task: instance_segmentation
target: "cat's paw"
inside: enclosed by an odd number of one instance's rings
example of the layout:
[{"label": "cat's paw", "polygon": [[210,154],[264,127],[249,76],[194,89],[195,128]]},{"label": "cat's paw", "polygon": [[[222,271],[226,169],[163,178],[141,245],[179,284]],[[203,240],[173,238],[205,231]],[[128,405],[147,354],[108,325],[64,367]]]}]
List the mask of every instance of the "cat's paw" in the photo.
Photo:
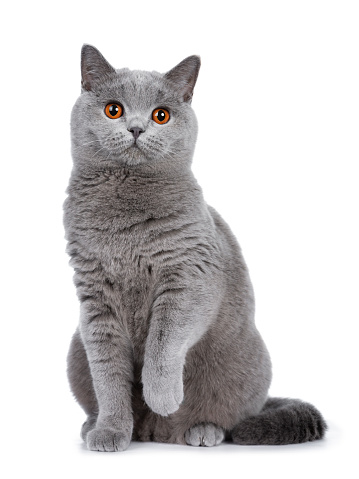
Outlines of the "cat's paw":
[{"label": "cat's paw", "polygon": [[93,451],[112,452],[123,451],[130,445],[131,435],[123,431],[119,431],[112,428],[95,428],[88,432],[86,439],[88,449]]},{"label": "cat's paw", "polygon": [[152,410],[154,412],[163,416],[167,416],[177,411],[179,407],[183,400],[183,385],[182,381],[175,384],[170,384],[166,387],[158,387],[153,383],[148,383],[144,384],[143,391],[144,397],[147,404]]},{"label": "cat's paw", "polygon": [[154,412],[163,416],[167,416],[177,411],[183,399],[183,386],[182,389],[178,388],[178,390],[170,390],[163,392],[157,391],[153,389],[148,388],[144,389],[144,397],[147,404],[152,410]]},{"label": "cat's paw", "polygon": [[203,423],[194,426],[186,431],[185,436],[185,440],[188,445],[197,446],[214,446],[220,444],[224,439],[224,429],[211,423]]},{"label": "cat's paw", "polygon": [[150,371],[147,371],[144,366],[142,378],[143,384],[143,393],[145,401],[152,411],[163,416],[167,416],[177,411],[183,400],[183,389],[182,374],[177,373],[163,376],[157,375]]},{"label": "cat's paw", "polygon": [[86,421],[82,426],[80,435],[84,442],[85,441],[86,443],[86,439],[88,432],[95,428],[97,420],[97,415],[95,416],[88,416],[87,420]]}]

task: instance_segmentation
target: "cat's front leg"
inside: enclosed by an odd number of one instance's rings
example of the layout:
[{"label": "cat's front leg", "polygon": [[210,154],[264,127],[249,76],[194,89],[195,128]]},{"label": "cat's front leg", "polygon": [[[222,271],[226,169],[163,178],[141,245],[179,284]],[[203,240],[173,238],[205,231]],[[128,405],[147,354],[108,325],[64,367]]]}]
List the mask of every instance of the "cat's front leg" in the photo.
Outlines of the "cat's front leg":
[{"label": "cat's front leg", "polygon": [[206,288],[203,284],[199,285],[192,284],[191,287],[176,287],[172,284],[169,288],[164,290],[157,298],[153,305],[149,331],[147,338],[142,376],[144,398],[148,406],[155,412],[163,416],[167,416],[175,412],[179,407],[183,399],[183,368],[187,351],[191,346],[197,342],[207,329],[211,321],[211,314],[215,309],[214,304],[215,300],[204,293]]},{"label": "cat's front leg", "polygon": [[95,428],[87,432],[86,441],[88,449],[100,451],[121,451],[127,448],[131,440],[133,424],[131,405],[131,390],[133,371],[131,344],[120,321],[115,315],[109,306],[100,300],[94,301],[88,300],[81,304],[81,310],[80,331],[88,359],[99,408],[99,412]]},{"label": "cat's front leg", "polygon": [[166,359],[150,354],[147,355],[142,372],[143,392],[146,403],[154,412],[163,416],[167,416],[177,411],[183,399],[183,385],[182,374],[184,362],[184,358],[178,354],[169,353],[164,350],[163,355]]}]

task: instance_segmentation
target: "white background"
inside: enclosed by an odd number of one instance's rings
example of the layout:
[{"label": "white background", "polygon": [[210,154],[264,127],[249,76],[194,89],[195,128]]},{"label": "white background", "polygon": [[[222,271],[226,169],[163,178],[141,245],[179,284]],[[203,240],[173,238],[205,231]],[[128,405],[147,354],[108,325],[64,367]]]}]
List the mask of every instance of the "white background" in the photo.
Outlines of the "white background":
[{"label": "white background", "polygon": [[[2,283],[1,358],[1,477],[73,478],[142,477],[230,477],[309,478],[329,476],[355,477],[358,421],[357,404],[358,270],[358,210],[359,14],[358,1],[256,1],[98,1],[45,2],[33,1],[8,2],[1,10],[1,279]],[[250,270],[257,300],[257,324],[272,355],[274,374],[271,395],[298,397],[315,403],[330,424],[326,440],[297,446],[271,447],[243,447],[227,444],[208,449],[144,443],[132,443],[126,452],[109,454],[89,452],[82,445],[78,434],[85,415],[69,393],[65,371],[67,348],[78,319],[78,305],[63,238],[62,205],[71,168],[69,122],[71,109],[80,91],[80,50],[83,43],[94,44],[114,66],[165,72],[190,54],[200,54],[203,62],[193,100],[200,128],[193,168],[207,200],[222,214],[238,237]]]}]

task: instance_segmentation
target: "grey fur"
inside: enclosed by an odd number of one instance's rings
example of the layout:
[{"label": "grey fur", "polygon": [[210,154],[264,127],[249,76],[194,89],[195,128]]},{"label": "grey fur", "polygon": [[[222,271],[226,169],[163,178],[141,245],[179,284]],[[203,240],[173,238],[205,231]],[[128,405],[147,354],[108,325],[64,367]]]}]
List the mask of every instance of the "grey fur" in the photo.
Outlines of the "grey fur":
[{"label": "grey fur", "polygon": [[[240,424],[251,443],[281,443],[289,439],[272,410],[269,420],[267,394],[271,379],[270,356],[254,324],[254,296],[248,272],[236,239],[219,214],[205,203],[202,192],[190,169],[197,135],[197,121],[190,103],[200,64],[199,57],[189,57],[168,73],[115,70],[93,46],[85,45],[82,51],[82,92],[73,109],[71,122],[73,169],[64,208],[64,221],[71,263],[75,270],[74,280],[81,305],[80,323],[71,343],[68,359],[68,374],[72,391],[88,417],[81,434],[90,450],[117,451],[125,449],[132,439],[208,446],[220,443],[225,435],[239,443],[246,443]],[[109,102],[119,102],[124,108],[123,116],[115,120],[105,116],[104,109]],[[170,110],[170,121],[159,126],[152,119],[153,110],[160,107]],[[298,415],[297,402],[290,400],[282,416]],[[325,422],[321,419],[321,427],[304,437],[308,440],[324,436]],[[311,430],[311,421],[318,422],[319,413],[314,417],[305,413],[306,429]],[[129,129],[140,128],[143,132],[135,138]],[[300,403],[305,412],[314,407]],[[256,421],[252,431],[250,426],[253,416]]]}]

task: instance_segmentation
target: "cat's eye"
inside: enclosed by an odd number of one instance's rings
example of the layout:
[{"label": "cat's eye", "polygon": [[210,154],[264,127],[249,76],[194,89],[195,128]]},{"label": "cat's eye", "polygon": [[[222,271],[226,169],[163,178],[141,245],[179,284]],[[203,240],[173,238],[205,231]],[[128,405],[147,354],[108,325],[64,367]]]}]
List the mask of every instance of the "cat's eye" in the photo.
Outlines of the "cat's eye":
[{"label": "cat's eye", "polygon": [[121,117],[123,113],[123,109],[121,105],[117,103],[109,103],[105,108],[105,113],[108,117],[112,119],[116,119]]},{"label": "cat's eye", "polygon": [[168,122],[170,118],[170,114],[169,114],[168,110],[161,108],[157,108],[159,109],[155,109],[152,114],[152,118],[156,123],[160,124],[164,124]]}]

